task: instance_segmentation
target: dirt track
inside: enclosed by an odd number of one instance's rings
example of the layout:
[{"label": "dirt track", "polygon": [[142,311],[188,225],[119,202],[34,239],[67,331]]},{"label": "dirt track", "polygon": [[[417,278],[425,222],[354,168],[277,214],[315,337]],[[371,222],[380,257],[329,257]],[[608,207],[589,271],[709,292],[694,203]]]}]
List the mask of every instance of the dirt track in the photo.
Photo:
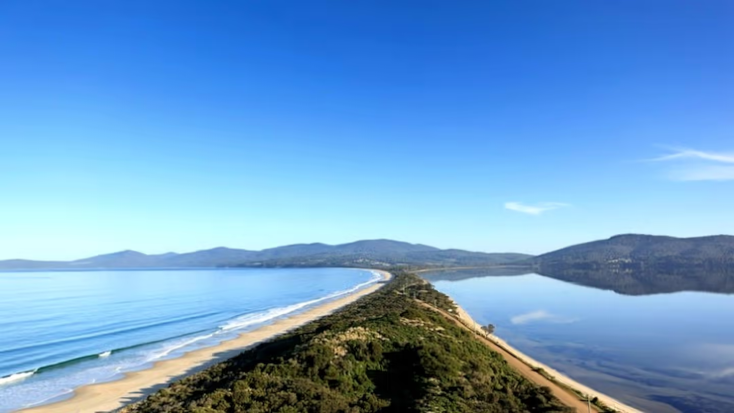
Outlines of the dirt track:
[{"label": "dirt track", "polygon": [[[578,413],[588,412],[588,406],[586,402],[579,400],[579,398],[549,379],[536,372],[530,367],[496,344],[476,332],[451,314],[420,301],[420,304],[437,312],[456,325],[474,333],[474,335],[491,348],[502,355],[508,363],[508,364],[525,377],[534,383],[540,386],[545,386],[551,389],[552,392],[563,404],[576,409]],[[591,411],[596,412],[597,410],[592,407]]]}]

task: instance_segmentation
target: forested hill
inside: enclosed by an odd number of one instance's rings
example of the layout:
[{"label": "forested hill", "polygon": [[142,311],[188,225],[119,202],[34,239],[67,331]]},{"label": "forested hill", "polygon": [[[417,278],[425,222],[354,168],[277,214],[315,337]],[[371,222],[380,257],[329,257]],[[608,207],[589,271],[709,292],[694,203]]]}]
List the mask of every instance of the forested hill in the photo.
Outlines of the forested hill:
[{"label": "forested hill", "polygon": [[691,238],[678,238],[662,236],[628,234],[615,236],[609,239],[580,244],[535,257],[530,261],[541,268],[546,267],[607,268],[611,267],[630,268],[663,268],[687,266],[702,268],[711,267],[734,267],[734,236],[723,235]]},{"label": "forested hill", "polygon": [[547,387],[539,387],[513,370],[499,353],[494,352],[469,332],[419,303],[414,297],[446,310],[454,308],[450,299],[412,275],[399,273],[395,279],[377,292],[367,296],[336,313],[257,346],[238,356],[181,380],[151,395],[144,401],[122,409],[121,413],[164,413],[315,412],[325,413],[352,412],[370,413],[435,412],[476,413],[568,412],[573,411],[559,402]]},{"label": "forested hill", "polygon": [[420,268],[443,267],[482,267],[509,264],[528,259],[530,255],[515,253],[487,253],[475,252],[453,249],[442,250],[430,247],[430,249],[417,250],[408,250],[387,248],[383,249],[365,249],[361,250],[345,249],[336,249],[322,253],[269,259],[258,262],[249,261],[239,265],[246,267],[258,266],[267,267],[358,267],[381,268],[401,267]]},{"label": "forested hill", "polygon": [[25,269],[69,269],[164,268],[220,267],[316,267],[321,266],[390,267],[395,265],[429,267],[473,266],[486,266],[510,263],[529,258],[529,255],[512,253],[485,253],[451,249],[444,250],[425,245],[388,240],[365,240],[345,244],[331,245],[319,243],[291,245],[257,251],[221,247],[188,253],[171,253],[151,255],[129,250],[72,261],[50,261],[12,260],[0,261],[0,270]]}]

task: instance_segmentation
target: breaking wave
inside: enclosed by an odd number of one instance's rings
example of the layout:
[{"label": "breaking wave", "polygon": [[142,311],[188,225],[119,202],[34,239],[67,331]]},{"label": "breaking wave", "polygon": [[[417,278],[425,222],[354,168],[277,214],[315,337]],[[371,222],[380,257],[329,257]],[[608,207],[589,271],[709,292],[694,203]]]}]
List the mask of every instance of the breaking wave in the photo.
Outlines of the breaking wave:
[{"label": "breaking wave", "polygon": [[0,378],[0,386],[6,385],[20,381],[32,376],[36,373],[36,370],[31,370],[33,371],[22,372],[3,377]]}]

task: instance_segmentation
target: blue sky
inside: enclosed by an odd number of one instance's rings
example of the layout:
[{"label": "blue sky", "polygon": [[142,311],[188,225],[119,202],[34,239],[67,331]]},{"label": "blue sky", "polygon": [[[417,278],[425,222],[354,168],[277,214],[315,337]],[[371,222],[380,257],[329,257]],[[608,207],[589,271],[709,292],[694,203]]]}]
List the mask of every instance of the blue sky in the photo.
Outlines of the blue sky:
[{"label": "blue sky", "polygon": [[485,2],[406,1],[42,1],[3,1],[0,9],[0,258],[68,259],[124,249],[155,253],[225,246],[253,249],[303,242],[339,243],[368,238],[386,238],[473,250],[539,253],[572,244],[629,232],[690,236],[734,232],[734,4],[730,1],[507,1]]}]

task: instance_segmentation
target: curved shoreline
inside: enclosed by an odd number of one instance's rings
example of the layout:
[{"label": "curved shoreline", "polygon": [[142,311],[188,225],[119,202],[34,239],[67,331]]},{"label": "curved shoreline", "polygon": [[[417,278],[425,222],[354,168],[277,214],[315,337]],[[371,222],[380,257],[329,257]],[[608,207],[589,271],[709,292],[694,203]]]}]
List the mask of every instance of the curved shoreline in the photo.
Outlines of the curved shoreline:
[{"label": "curved shoreline", "polygon": [[235,356],[255,345],[327,315],[381,288],[393,275],[385,271],[368,269],[382,275],[383,280],[347,295],[297,314],[278,320],[254,330],[240,334],[237,338],[225,341],[217,345],[189,352],[178,358],[156,362],[149,369],[127,373],[119,380],[82,386],[74,390],[72,398],[19,410],[24,413],[64,413],[73,412],[77,413],[107,411],[114,410],[142,399],[175,381],[205,369],[215,364]]},{"label": "curved shoreline", "polygon": [[[534,369],[543,369],[546,373],[552,377],[553,381],[583,394],[590,395],[591,398],[596,397],[607,406],[621,413],[643,413],[642,411],[627,405],[609,396],[595,390],[578,382],[550,367],[537,361],[508,344],[507,342],[494,335],[484,335],[488,340],[507,353],[524,364]],[[454,301],[457,308],[457,316],[467,327],[480,332],[482,326],[478,323],[460,306]],[[539,372],[535,374],[542,376]]]}]

